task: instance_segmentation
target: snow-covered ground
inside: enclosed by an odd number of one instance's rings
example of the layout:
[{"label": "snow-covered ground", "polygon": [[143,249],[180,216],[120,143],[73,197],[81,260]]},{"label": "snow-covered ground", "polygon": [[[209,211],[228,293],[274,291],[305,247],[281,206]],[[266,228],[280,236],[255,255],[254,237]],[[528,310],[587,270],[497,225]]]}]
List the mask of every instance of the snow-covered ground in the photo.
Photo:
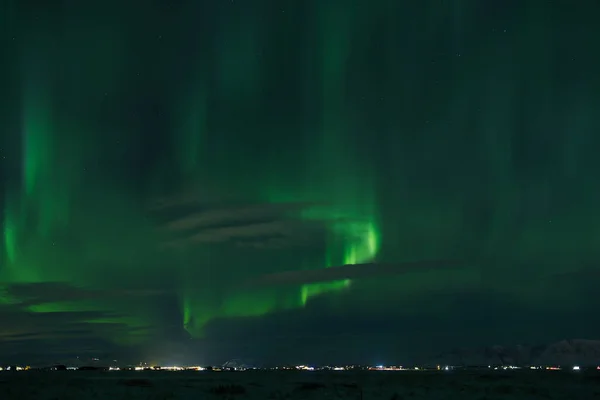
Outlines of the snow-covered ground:
[{"label": "snow-covered ground", "polygon": [[554,399],[577,400],[600,399],[600,372],[524,371],[429,372],[415,371],[326,372],[308,371],[284,371],[278,372],[260,371],[226,372],[189,371],[181,372],[93,372],[75,371],[35,372],[28,371],[14,373],[0,372],[0,400],[34,400],[135,399],[165,400],[170,399],[254,399],[259,400],[324,399],[383,399],[387,400],[414,399],[475,399],[479,400],[508,399]]}]

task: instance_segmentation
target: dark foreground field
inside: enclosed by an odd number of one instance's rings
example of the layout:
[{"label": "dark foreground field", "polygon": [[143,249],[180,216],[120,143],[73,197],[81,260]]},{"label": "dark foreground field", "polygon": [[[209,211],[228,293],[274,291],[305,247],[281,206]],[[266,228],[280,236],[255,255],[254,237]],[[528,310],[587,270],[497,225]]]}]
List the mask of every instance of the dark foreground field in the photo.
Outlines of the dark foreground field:
[{"label": "dark foreground field", "polygon": [[34,400],[134,399],[259,399],[264,400],[277,399],[387,399],[462,399],[554,399],[577,400],[600,399],[600,373],[539,371],[423,372],[416,371],[326,372],[277,372],[261,371],[227,372],[86,372],[71,371],[49,372],[4,372],[0,373],[0,400]]}]

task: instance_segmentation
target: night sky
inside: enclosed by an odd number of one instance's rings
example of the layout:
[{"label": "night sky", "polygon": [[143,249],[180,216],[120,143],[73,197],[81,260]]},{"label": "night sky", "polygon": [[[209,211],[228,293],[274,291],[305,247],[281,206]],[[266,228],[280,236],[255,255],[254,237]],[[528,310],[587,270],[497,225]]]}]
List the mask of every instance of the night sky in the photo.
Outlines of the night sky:
[{"label": "night sky", "polygon": [[50,1],[0,0],[0,360],[20,358],[54,360],[77,356],[136,357],[149,361],[211,363],[239,357],[257,362],[347,362],[392,363],[461,346],[547,342],[567,338],[597,338],[599,329],[597,285],[600,277],[600,61],[598,50],[600,4],[596,1],[448,0],[358,0]]}]

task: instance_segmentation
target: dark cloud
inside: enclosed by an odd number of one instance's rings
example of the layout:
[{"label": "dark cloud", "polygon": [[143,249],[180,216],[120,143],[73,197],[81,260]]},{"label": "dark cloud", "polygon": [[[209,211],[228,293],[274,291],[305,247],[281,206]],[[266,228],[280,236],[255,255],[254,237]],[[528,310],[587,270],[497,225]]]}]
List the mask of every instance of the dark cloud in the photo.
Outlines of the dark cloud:
[{"label": "dark cloud", "polygon": [[235,242],[236,246],[241,247],[247,247],[259,249],[276,249],[287,248],[304,244],[299,237],[292,238],[285,236],[257,236],[259,237],[238,239]]},{"label": "dark cloud", "polygon": [[292,226],[284,221],[273,221],[271,222],[253,223],[246,225],[232,226],[206,229],[196,233],[192,234],[184,239],[168,242],[166,246],[175,246],[183,244],[191,245],[205,243],[218,243],[248,239],[249,238],[262,238],[269,237],[269,241],[271,237],[284,236],[289,236],[293,235],[294,231]]},{"label": "dark cloud", "polygon": [[[0,345],[1,363],[28,363],[34,365],[47,365],[51,363],[78,365],[89,363],[92,357],[119,358],[129,354],[137,354],[140,348],[133,339],[137,336],[148,338],[157,331],[155,327],[145,326],[133,327],[124,320],[118,322],[123,316],[111,312],[93,311],[68,311],[32,312],[18,305],[5,305],[0,307]],[[107,340],[110,338],[119,338],[119,341]],[[111,320],[116,322],[102,322]]]},{"label": "dark cloud", "polygon": [[465,264],[457,261],[441,260],[434,261],[422,261],[390,264],[384,263],[374,263],[356,264],[339,266],[312,270],[292,271],[280,272],[266,275],[246,283],[250,286],[291,285],[304,284],[349,279],[371,278],[395,275],[410,272],[432,270],[446,268],[459,267]]},{"label": "dark cloud", "polygon": [[[94,347],[90,348],[90,343],[97,343],[96,351],[116,346],[108,342],[103,338],[120,338],[124,341],[137,336],[150,337],[157,333],[160,327],[133,325],[129,322],[130,315],[112,311],[89,311],[76,307],[77,311],[68,311],[69,307],[60,307],[59,304],[80,304],[87,301],[116,303],[163,295],[164,292],[156,290],[118,289],[103,290],[79,287],[63,282],[41,282],[39,283],[16,283],[5,285],[2,289],[4,299],[8,300],[7,304],[0,305],[0,351],[9,354],[17,354],[34,352],[31,356],[47,356],[53,353],[59,354],[64,352],[65,343],[71,343],[67,351],[76,353],[93,352]],[[43,307],[45,311],[41,312],[34,307]]]},{"label": "dark cloud", "polygon": [[[2,329],[0,332],[0,338],[4,341],[24,340],[33,338],[40,339],[61,338],[72,335],[80,336],[83,334],[90,336],[95,335],[95,325],[87,321],[115,318],[115,314],[98,311],[78,311],[74,312],[66,311],[59,311],[40,313],[30,311],[20,306],[16,305],[14,306],[6,306],[0,310],[0,317],[2,321]],[[114,324],[113,328],[116,328],[118,324]]]},{"label": "dark cloud", "polygon": [[[309,244],[324,236],[325,228],[325,221],[317,219],[308,220],[301,218],[301,212],[318,204],[301,202],[293,203],[263,204],[237,204],[229,206],[206,204],[187,198],[188,201],[181,203],[175,200],[166,203],[158,209],[153,210],[154,217],[160,221],[161,231],[166,237],[162,247],[169,248],[182,248],[192,245],[219,243],[231,243],[244,247],[265,248],[279,248]],[[349,219],[340,219],[338,223],[350,223]]]},{"label": "dark cloud", "polygon": [[165,224],[165,228],[171,230],[187,230],[203,228],[217,227],[227,225],[236,224],[242,221],[263,221],[267,220],[280,219],[291,212],[297,212],[311,205],[304,203],[285,203],[283,204],[240,205],[224,208],[222,205],[217,208],[194,212],[190,214],[177,217]]},{"label": "dark cloud", "polygon": [[3,288],[4,293],[14,300],[12,301],[22,306],[29,306],[39,304],[59,302],[67,302],[96,299],[105,299],[123,297],[140,297],[155,296],[164,294],[164,290],[142,289],[97,289],[78,287],[68,283],[62,282],[40,282],[36,283],[14,283],[7,285]]},{"label": "dark cloud", "polygon": [[592,265],[585,265],[578,269],[560,272],[552,274],[548,278],[552,280],[565,281],[574,281],[583,282],[591,280],[596,281],[600,280],[600,269],[599,264],[594,264]]}]

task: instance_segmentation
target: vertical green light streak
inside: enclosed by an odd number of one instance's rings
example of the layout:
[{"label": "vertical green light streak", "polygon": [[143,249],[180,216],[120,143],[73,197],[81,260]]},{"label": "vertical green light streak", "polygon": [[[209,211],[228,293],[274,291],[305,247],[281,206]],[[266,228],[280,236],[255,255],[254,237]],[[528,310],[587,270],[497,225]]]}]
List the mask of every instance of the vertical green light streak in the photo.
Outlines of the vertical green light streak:
[{"label": "vertical green light streak", "polygon": [[[343,223],[330,223],[334,239],[328,246],[325,258],[325,269],[334,266],[357,264],[369,262],[374,260],[378,253],[380,240],[377,225],[375,221],[369,221],[365,222]],[[351,280],[342,280],[331,282],[308,284],[302,286],[301,291],[302,304],[306,304],[309,299],[324,293],[341,290],[350,286]]]},{"label": "vertical green light streak", "polygon": [[38,95],[32,93],[33,89],[26,89],[23,122],[24,129],[23,134],[24,188],[26,196],[33,196],[36,189],[38,190],[42,180],[44,172],[51,168],[51,148],[52,148],[50,127],[51,127],[50,115],[48,108],[48,103],[43,101]]},{"label": "vertical green light streak", "polygon": [[[321,195],[332,202],[329,215],[319,215],[319,210],[307,210],[305,217],[325,218],[329,222],[332,238],[327,245],[325,267],[362,263],[373,260],[377,254],[379,241],[377,224],[374,217],[373,182],[369,181],[367,166],[360,163],[352,154],[357,150],[349,139],[351,135],[351,126],[347,123],[348,110],[344,100],[347,79],[346,68],[351,52],[354,32],[353,28],[358,22],[358,13],[350,6],[343,8],[325,5],[320,8],[320,35],[322,39],[320,50],[320,57],[322,64],[321,84],[322,102],[322,115],[321,172]],[[301,298],[304,305],[312,297],[325,293],[346,288],[350,285],[349,279],[341,281],[303,285],[301,289]]]},{"label": "vertical green light streak", "polygon": [[[17,255],[17,232],[18,226],[15,220],[15,211],[11,208],[11,204],[10,199],[7,198],[5,201],[6,203],[4,213],[4,217],[3,221],[4,227],[3,232],[4,246],[7,256],[9,265],[11,265],[16,261]],[[0,273],[2,272],[0,269]]]}]

